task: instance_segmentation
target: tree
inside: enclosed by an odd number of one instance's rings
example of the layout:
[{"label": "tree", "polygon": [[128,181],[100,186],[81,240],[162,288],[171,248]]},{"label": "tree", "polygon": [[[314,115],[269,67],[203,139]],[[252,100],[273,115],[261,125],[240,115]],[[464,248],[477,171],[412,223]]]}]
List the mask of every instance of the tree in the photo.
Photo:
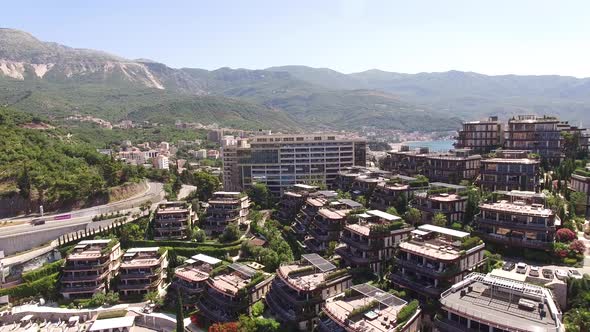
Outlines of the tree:
[{"label": "tree", "polygon": [[18,179],[18,187],[20,196],[28,200],[30,199],[32,186],[30,173],[29,172],[29,168],[25,166],[23,170]]},{"label": "tree", "polygon": [[259,301],[252,305],[251,313],[252,311],[252,316],[257,317],[262,315],[265,309],[263,301]]},{"label": "tree", "polygon": [[272,205],[272,196],[266,184],[262,183],[253,183],[246,191],[246,192],[252,202],[261,209],[269,209]]},{"label": "tree", "polygon": [[566,332],[586,332],[590,330],[590,311],[586,308],[576,308],[572,309],[565,314],[565,319],[564,319],[566,327]]},{"label": "tree", "polygon": [[441,213],[436,213],[433,218],[433,225],[439,226],[442,227],[446,227],[447,223],[447,219],[445,215]]},{"label": "tree", "polygon": [[328,244],[328,247],[326,251],[326,255],[329,257],[333,256],[337,245],[338,245],[338,242],[334,241],[330,241]]},{"label": "tree", "polygon": [[479,204],[481,200],[481,193],[475,188],[468,191],[466,204],[464,216],[463,221],[464,224],[469,224],[473,222],[474,218],[479,212]]},{"label": "tree", "polygon": [[356,197],[355,201],[366,207],[367,205],[367,199],[365,198],[366,197],[361,195]]},{"label": "tree", "polygon": [[193,173],[186,170],[181,174],[184,183],[191,184],[197,186],[197,190],[199,191],[198,199],[202,201],[206,201],[212,196],[213,192],[217,191],[220,187],[220,183],[219,178],[207,172],[203,171],[198,171]]},{"label": "tree", "polygon": [[415,208],[412,207],[408,209],[408,210],[404,215],[404,220],[413,226],[414,226],[419,222],[422,220],[422,215],[421,211]]},{"label": "tree", "polygon": [[182,299],[181,294],[179,290],[177,290],[177,298],[176,319],[176,332],[184,332],[185,329],[184,324],[184,317]]},{"label": "tree", "polygon": [[396,199],[395,206],[396,210],[400,213],[395,215],[401,216],[407,211],[408,207],[408,201],[406,195],[402,194]]},{"label": "tree", "polygon": [[222,234],[220,237],[220,241],[223,242],[230,242],[235,241],[239,239],[241,235],[240,232],[239,227],[238,225],[234,223],[229,223],[231,224],[227,225]]},{"label": "tree", "polygon": [[585,193],[581,192],[573,192],[570,194],[569,205],[570,209],[578,216],[585,216],[586,208],[587,196]]},{"label": "tree", "polygon": [[197,242],[204,242],[206,239],[206,234],[203,230],[196,227],[192,230],[191,238]]},{"label": "tree", "polygon": [[560,242],[567,243],[571,242],[577,238],[576,233],[571,230],[567,228],[560,228],[556,233],[556,239]]},{"label": "tree", "polygon": [[571,242],[569,246],[570,251],[572,251],[579,255],[583,255],[585,253],[586,249],[586,247],[583,241],[579,240],[575,240]]},{"label": "tree", "polygon": [[397,216],[401,216],[401,214],[399,213],[397,208],[395,207],[390,207],[386,210],[386,214],[387,213]]},{"label": "tree", "polygon": [[157,305],[161,305],[163,304],[163,300],[158,291],[151,291],[147,293],[144,296],[143,300]]}]

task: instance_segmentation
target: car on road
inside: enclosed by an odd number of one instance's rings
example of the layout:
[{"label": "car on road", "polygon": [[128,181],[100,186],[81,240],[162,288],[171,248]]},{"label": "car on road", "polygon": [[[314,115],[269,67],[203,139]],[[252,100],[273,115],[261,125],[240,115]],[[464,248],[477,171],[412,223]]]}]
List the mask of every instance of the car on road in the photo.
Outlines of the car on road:
[{"label": "car on road", "polygon": [[516,272],[522,274],[526,274],[527,270],[528,267],[526,263],[520,262],[516,264]]},{"label": "car on road", "polygon": [[569,278],[578,279],[582,279],[583,277],[581,273],[578,270],[574,269],[569,269],[567,274]]},{"label": "car on road", "polygon": [[554,275],[554,271],[553,270],[548,268],[545,268],[541,270],[543,277],[547,279],[553,279]]},{"label": "car on road", "polygon": [[34,226],[42,225],[45,224],[45,220],[40,218],[36,218],[36,219],[31,220],[31,224]]},{"label": "car on road", "polygon": [[555,270],[555,276],[560,280],[566,280],[568,276],[567,272],[563,270]]},{"label": "car on road", "polygon": [[502,268],[505,271],[512,271],[514,269],[515,265],[515,263],[513,262],[505,262]]},{"label": "car on road", "polygon": [[540,274],[539,271],[540,270],[538,266],[531,266],[529,271],[529,275],[533,277],[539,277]]}]

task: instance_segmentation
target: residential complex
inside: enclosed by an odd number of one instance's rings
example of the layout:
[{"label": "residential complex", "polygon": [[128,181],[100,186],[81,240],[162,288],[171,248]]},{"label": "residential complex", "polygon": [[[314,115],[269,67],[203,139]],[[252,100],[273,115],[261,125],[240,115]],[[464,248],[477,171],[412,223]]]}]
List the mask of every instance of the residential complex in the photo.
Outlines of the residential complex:
[{"label": "residential complex", "polygon": [[331,242],[338,242],[348,214],[352,211],[356,209],[362,208],[362,205],[349,199],[341,199],[329,202],[326,207],[319,208],[318,212],[310,222],[306,231],[309,236],[304,240],[308,251],[316,253],[324,253],[329,247]]},{"label": "residential complex", "polygon": [[364,213],[353,215],[348,218],[341,234],[340,241],[343,245],[336,249],[336,253],[342,258],[343,264],[353,267],[361,267],[370,269],[377,274],[383,274],[386,264],[394,257],[395,251],[400,242],[408,238],[413,228],[407,224],[399,217],[377,210],[370,210]]},{"label": "residential complex", "polygon": [[272,276],[263,272],[260,272],[250,267],[240,263],[232,263],[225,269],[216,275],[210,275],[205,291],[197,303],[199,314],[209,322],[224,322],[237,321],[240,314],[248,314],[252,304],[262,299],[268,291],[272,280]]},{"label": "residential complex", "polygon": [[63,269],[61,280],[61,293],[63,297],[67,299],[82,298],[91,298],[95,293],[104,292],[108,284],[115,276],[119,268],[122,253],[118,240],[108,239],[102,240],[84,240],[79,242],[67,256]]},{"label": "residential complex", "polygon": [[144,295],[149,292],[155,291],[159,294],[163,293],[166,276],[166,270],[168,266],[168,256],[167,252],[164,248],[154,247],[148,247],[144,248],[132,248],[127,250],[123,256],[119,271],[118,282],[117,289],[122,296]]},{"label": "residential complex", "polygon": [[414,195],[420,192],[424,192],[430,188],[428,182],[421,181],[415,178],[401,175],[395,175],[388,179],[378,183],[374,189],[370,198],[370,205],[373,209],[386,210],[390,207],[394,206],[402,198],[407,201]]},{"label": "residential complex", "polygon": [[247,143],[242,143],[229,153],[227,159],[225,152],[223,157],[224,171],[224,187],[242,191],[254,183],[265,183],[273,194],[279,196],[287,189],[298,183],[321,183],[331,185],[342,168],[354,166],[366,166],[366,139],[333,134],[272,134],[251,137]]},{"label": "residential complex", "polygon": [[502,147],[504,142],[504,133],[502,124],[496,115],[485,120],[477,121],[464,122],[462,128],[458,133],[457,140],[455,144],[455,148],[464,148],[471,149],[479,153],[487,153],[495,149]]},{"label": "residential complex", "polygon": [[321,208],[326,207],[330,201],[334,201],[338,195],[335,191],[319,191],[307,198],[297,214],[292,225],[292,230],[300,241],[303,241],[306,237],[308,233],[307,231],[312,221],[318,213]]},{"label": "residential complex", "polygon": [[153,222],[154,234],[154,240],[175,239],[184,239],[190,236],[193,220],[196,221],[197,216],[193,213],[191,204],[183,201],[176,201],[172,202],[159,203]]},{"label": "residential complex", "polygon": [[430,184],[430,190],[416,194],[411,206],[421,211],[422,219],[422,223],[432,223],[435,214],[439,213],[444,215],[448,223],[458,222],[462,222],[467,204],[466,187],[464,186],[448,184],[446,183],[435,182]]},{"label": "residential complex", "polygon": [[360,284],[353,286],[341,296],[336,297],[329,299],[323,307],[323,312],[326,318],[322,318],[318,326],[319,331],[326,332],[363,332],[367,331],[380,332],[398,331],[401,332],[419,332],[421,329],[421,310],[417,306],[414,311],[410,311],[407,318],[400,314],[400,311],[409,304],[406,301],[384,291],[369,284]]},{"label": "residential complex", "polygon": [[457,184],[463,180],[474,180],[479,175],[482,156],[477,154],[472,154],[470,150],[465,149],[452,151],[447,153],[430,153],[428,148],[421,148],[417,150],[410,151],[409,146],[402,146],[400,151],[396,151],[388,152],[386,157],[383,162],[384,169],[393,173],[409,176],[424,175],[430,180],[436,182],[440,182],[453,183]]},{"label": "residential complex", "polygon": [[509,119],[506,131],[507,134],[505,144],[505,148],[515,150],[526,150],[538,154],[542,157],[553,163],[558,163],[562,157],[562,144],[560,131],[558,127],[559,121],[556,117],[539,117],[532,115],[522,115]]},{"label": "residential complex", "polygon": [[469,331],[509,332],[532,331],[563,332],[564,328],[561,322],[562,315],[554,299],[550,289],[542,286],[491,274],[472,273],[452,286],[441,295],[440,302],[442,306],[443,315],[438,315],[435,320],[435,328],[442,332]]},{"label": "residential complex", "polygon": [[568,188],[573,191],[578,192],[584,193],[586,195],[585,206],[585,217],[590,217],[590,168],[588,167],[582,169],[578,169],[574,171],[575,172],[571,175],[570,182]]},{"label": "residential complex", "polygon": [[337,269],[333,263],[316,254],[302,255],[301,261],[283,263],[278,269],[270,289],[265,298],[267,304],[278,320],[289,326],[296,326],[303,331],[311,331],[318,321],[318,315],[325,300],[343,292],[352,286],[352,278],[347,269]]},{"label": "residential complex", "polygon": [[232,192],[221,191],[217,192],[214,192],[212,198],[208,200],[208,205],[205,219],[201,222],[200,227],[208,234],[219,234],[223,232],[227,225],[232,224],[241,225],[246,223],[249,213],[250,202],[248,196],[239,192]]},{"label": "residential complex", "polygon": [[295,184],[292,188],[284,192],[277,206],[277,212],[275,216],[279,221],[287,223],[293,222],[309,196],[318,191],[318,187],[304,184]]},{"label": "residential complex", "polygon": [[481,174],[478,182],[482,189],[489,192],[518,190],[525,191],[535,191],[539,189],[540,183],[540,160],[528,157],[527,151],[502,150],[498,150],[495,157],[481,160]]},{"label": "residential complex", "polygon": [[186,260],[182,266],[176,268],[174,274],[173,287],[178,290],[183,298],[183,302],[185,305],[190,304],[194,304],[206,288],[207,282],[213,269],[219,266],[222,261],[216,258],[201,254],[197,254]]},{"label": "residential complex", "polygon": [[466,232],[426,224],[420,226],[411,232],[411,238],[407,241],[401,242],[395,262],[395,271],[388,276],[390,280],[396,287],[409,289],[426,297],[438,296],[452,284],[461,281],[465,275],[481,267],[485,263],[484,252],[484,243],[476,237],[472,237]]},{"label": "residential complex", "polygon": [[489,242],[503,245],[512,248],[550,249],[554,241],[556,226],[560,223],[559,219],[551,209],[545,208],[543,204],[535,203],[531,204],[521,200],[512,200],[514,201],[500,200],[502,201],[485,203],[480,204],[480,214],[475,218],[476,230],[479,236]]}]

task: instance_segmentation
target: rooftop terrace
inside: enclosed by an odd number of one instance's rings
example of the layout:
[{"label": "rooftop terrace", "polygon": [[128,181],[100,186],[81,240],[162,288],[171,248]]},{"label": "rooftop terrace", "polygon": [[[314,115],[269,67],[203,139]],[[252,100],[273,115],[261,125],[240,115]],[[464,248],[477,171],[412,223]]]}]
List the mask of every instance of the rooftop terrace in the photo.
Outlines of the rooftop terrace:
[{"label": "rooftop terrace", "polygon": [[542,217],[548,217],[554,214],[552,210],[541,206],[537,204],[528,205],[523,202],[518,202],[511,203],[507,201],[503,200],[495,203],[484,203],[480,204],[480,209],[494,210],[499,212],[514,213],[530,215]]}]

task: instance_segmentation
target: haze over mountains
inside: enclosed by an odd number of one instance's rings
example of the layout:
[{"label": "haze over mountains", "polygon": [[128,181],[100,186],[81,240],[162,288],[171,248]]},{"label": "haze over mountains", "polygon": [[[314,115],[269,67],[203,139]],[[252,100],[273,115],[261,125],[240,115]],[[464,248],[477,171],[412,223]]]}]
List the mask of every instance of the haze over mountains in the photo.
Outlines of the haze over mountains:
[{"label": "haze over mountains", "polygon": [[521,113],[554,114],[578,124],[590,122],[590,79],[556,76],[488,76],[475,73],[454,71],[438,73],[403,74],[373,70],[352,74],[344,74],[330,69],[299,66],[272,67],[262,70],[220,68],[212,71],[188,68],[177,69],[149,60],[130,60],[99,51],[72,48],[54,43],[42,42],[25,32],[9,29],[0,29],[0,102],[28,112],[60,117],[75,113],[90,114],[110,120],[131,119],[172,123],[177,119],[247,128],[302,129],[358,129],[364,126],[396,129],[434,131],[455,130],[462,119],[475,119],[490,115],[508,116]]}]

